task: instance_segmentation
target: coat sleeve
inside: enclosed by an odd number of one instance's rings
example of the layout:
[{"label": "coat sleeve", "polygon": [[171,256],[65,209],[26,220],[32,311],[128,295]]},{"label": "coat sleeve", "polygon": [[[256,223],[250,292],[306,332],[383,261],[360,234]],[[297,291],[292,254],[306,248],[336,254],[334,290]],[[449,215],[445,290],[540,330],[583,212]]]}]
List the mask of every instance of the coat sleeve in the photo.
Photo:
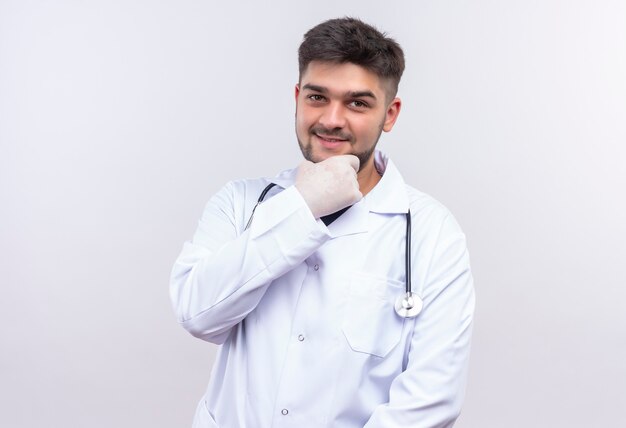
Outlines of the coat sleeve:
[{"label": "coat sleeve", "polygon": [[231,329],[256,307],[273,279],[283,275],[301,262],[329,239],[328,229],[320,222],[315,220],[304,200],[293,185],[259,205],[250,228],[244,231],[235,206],[242,206],[245,193],[241,183],[229,183],[208,202],[192,241],[185,244],[173,268],[170,281],[170,295],[177,318],[183,327],[196,337],[219,344],[225,341]]},{"label": "coat sleeve", "polygon": [[458,225],[451,215],[447,215],[442,222],[432,254],[423,292],[424,308],[415,321],[405,370],[393,380],[389,393],[389,401],[377,407],[365,427],[370,428],[397,428],[409,426],[424,428],[451,428],[460,413],[463,400],[467,375],[474,304],[474,290],[465,238]]}]

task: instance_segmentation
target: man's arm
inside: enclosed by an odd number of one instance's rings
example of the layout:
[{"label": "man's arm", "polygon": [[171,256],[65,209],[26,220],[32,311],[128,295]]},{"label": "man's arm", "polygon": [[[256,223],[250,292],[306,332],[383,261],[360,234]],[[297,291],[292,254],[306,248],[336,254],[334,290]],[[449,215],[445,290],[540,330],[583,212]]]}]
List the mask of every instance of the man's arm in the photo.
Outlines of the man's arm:
[{"label": "man's arm", "polygon": [[423,428],[447,428],[452,427],[461,410],[467,375],[474,304],[474,290],[465,238],[454,218],[448,215],[443,221],[423,290],[424,309],[416,318],[406,370],[392,381],[389,402],[377,407],[365,427],[390,428],[413,426]]},{"label": "man's arm", "polygon": [[232,327],[238,323],[257,306],[272,280],[282,275],[300,263],[329,238],[328,231],[316,221],[303,198],[294,186],[290,187],[259,205],[250,228],[240,233],[241,226],[235,217],[235,205],[241,204],[245,194],[242,182],[227,185],[209,201],[204,211],[197,230],[192,241],[185,244],[173,268],[170,283],[170,294],[178,320],[192,335],[216,343],[223,343]]}]

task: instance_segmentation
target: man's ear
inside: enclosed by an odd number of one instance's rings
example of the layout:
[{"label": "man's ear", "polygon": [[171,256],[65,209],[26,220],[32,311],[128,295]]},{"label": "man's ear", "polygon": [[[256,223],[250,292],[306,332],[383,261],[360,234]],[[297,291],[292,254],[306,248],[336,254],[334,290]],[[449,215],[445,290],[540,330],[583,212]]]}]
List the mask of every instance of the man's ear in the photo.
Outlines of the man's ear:
[{"label": "man's ear", "polygon": [[299,83],[296,83],[295,88],[295,99],[297,103],[298,94],[299,96],[300,88]]},{"label": "man's ear", "polygon": [[400,112],[402,103],[400,98],[395,97],[388,106],[387,109],[384,123],[383,124],[383,131],[387,132],[391,131],[397,119]]}]

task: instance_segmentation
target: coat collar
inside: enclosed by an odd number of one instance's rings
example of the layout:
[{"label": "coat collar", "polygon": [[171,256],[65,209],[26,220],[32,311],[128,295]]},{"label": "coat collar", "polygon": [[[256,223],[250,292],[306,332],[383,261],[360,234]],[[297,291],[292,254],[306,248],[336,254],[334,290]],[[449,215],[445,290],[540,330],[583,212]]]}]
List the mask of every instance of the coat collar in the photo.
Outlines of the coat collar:
[{"label": "coat collar", "polygon": [[370,211],[373,212],[387,214],[393,214],[408,213],[409,203],[406,186],[403,178],[393,162],[382,152],[376,150],[374,160],[377,170],[382,174],[382,178],[372,190],[366,195],[364,199],[367,204]]}]

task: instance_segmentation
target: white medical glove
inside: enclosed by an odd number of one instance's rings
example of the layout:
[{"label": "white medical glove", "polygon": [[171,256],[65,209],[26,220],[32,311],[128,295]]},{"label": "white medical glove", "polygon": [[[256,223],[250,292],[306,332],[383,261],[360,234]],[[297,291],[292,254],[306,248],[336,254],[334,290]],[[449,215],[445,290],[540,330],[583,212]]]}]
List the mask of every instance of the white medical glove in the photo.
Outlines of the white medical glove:
[{"label": "white medical glove", "polygon": [[316,219],[340,210],[357,202],[363,197],[359,189],[357,178],[357,172],[359,168],[359,159],[353,155],[337,155],[315,164],[305,159],[298,167],[295,185]]}]

